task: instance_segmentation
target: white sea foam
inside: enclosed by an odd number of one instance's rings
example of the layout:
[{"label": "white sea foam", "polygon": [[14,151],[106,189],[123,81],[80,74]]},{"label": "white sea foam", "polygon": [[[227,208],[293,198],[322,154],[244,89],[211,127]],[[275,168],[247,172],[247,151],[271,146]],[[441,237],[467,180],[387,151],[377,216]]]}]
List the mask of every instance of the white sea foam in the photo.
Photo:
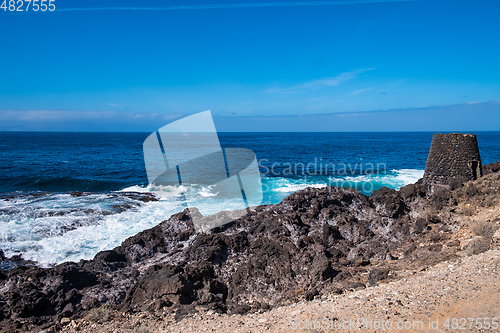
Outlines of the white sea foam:
[{"label": "white sea foam", "polygon": [[398,170],[391,170],[391,172],[384,174],[371,174],[354,176],[336,177],[330,177],[330,182],[332,182],[332,185],[349,185],[349,183],[359,184],[360,183],[373,183],[382,186],[386,186],[391,188],[398,189],[409,184],[414,183],[423,177],[424,170],[412,169],[400,169]]},{"label": "white sea foam", "polygon": [[[36,261],[46,266],[67,261],[75,261],[92,258],[97,252],[116,247],[127,238],[156,225],[188,207],[197,207],[203,215],[213,214],[219,211],[241,209],[241,201],[228,198],[213,198],[212,187],[202,187],[162,188],[164,195],[159,201],[143,203],[125,196],[115,196],[111,194],[94,194],[78,197],[74,197],[69,194],[48,194],[41,197],[27,198],[23,197],[8,201],[0,200],[0,247],[8,257],[22,252],[23,258]],[[135,186],[123,190],[122,192],[151,192],[156,188]],[[126,205],[125,211],[119,212],[118,208],[121,204]],[[109,215],[114,206],[115,212]],[[194,195],[185,195],[191,191]],[[65,214],[58,217],[58,213]]]},{"label": "white sea foam", "polygon": [[211,192],[213,186],[208,186],[203,188],[197,193],[201,196],[204,197],[204,198],[217,196],[218,192],[215,193]]},{"label": "white sea foam", "polygon": [[[8,257],[22,252],[24,258],[37,261],[46,266],[69,260],[91,259],[97,252],[118,246],[125,239],[155,225],[188,207],[197,207],[203,215],[213,214],[219,211],[241,209],[241,200],[216,196],[217,192],[214,186],[149,186],[130,186],[119,192],[153,193],[158,196],[159,201],[143,203],[125,194],[121,195],[114,193],[97,193],[81,196],[73,196],[69,194],[47,194],[40,196],[20,196],[14,199],[0,200],[0,247]],[[423,170],[401,169],[382,174],[365,175],[342,177],[319,177],[309,176],[303,179],[278,178],[263,178],[265,204],[277,203],[291,193],[310,187],[320,188],[330,185],[342,185],[342,181],[358,184],[366,183],[397,188],[415,182],[423,176]]]},{"label": "white sea foam", "polygon": [[398,180],[402,181],[403,185],[401,186],[403,186],[417,182],[420,178],[422,178],[424,174],[424,170],[408,169],[402,169],[400,170],[392,170],[397,173],[398,173],[398,177],[397,175]]},{"label": "white sea foam", "polygon": [[46,265],[62,262],[68,260],[73,261],[77,261],[81,259],[90,259],[99,251],[116,247],[125,239],[141,231],[154,226],[174,213],[183,209],[176,203],[156,202],[152,202],[144,205],[141,209],[128,211],[113,215],[103,217],[98,224],[85,226],[67,232],[61,235],[39,239],[26,240],[14,243],[12,247],[8,247],[8,243],[1,246],[7,249],[6,254],[8,255],[18,251],[23,252],[23,257],[28,259],[35,260]]},{"label": "white sea foam", "polygon": [[215,186],[211,185],[205,186],[195,184],[175,186],[167,185],[152,185],[150,184],[146,186],[134,185],[121,190],[120,192],[128,192],[149,193],[153,193],[160,199],[175,197],[186,196],[194,197],[199,196],[204,198],[217,196],[215,195],[219,192],[215,191]]},{"label": "white sea foam", "polygon": [[367,183],[379,186],[377,187],[385,186],[396,189],[400,188],[411,183],[414,183],[423,176],[423,170],[411,169],[402,169],[398,170],[391,170],[391,172],[384,174],[371,174],[351,176],[345,176],[329,177],[325,182],[313,176],[308,176],[301,179],[275,178],[272,179],[267,182],[267,186],[274,192],[285,193],[292,193],[309,187],[318,188],[322,188],[329,185],[334,186],[344,186],[348,187],[349,185]]},{"label": "white sea foam", "polygon": [[137,185],[131,186],[123,189],[119,192],[128,192],[149,193],[154,193],[161,197],[166,197],[179,196],[187,192],[189,190],[186,186],[156,185],[150,184],[146,186]]},{"label": "white sea foam", "polygon": [[318,188],[322,188],[327,186],[327,184],[312,184],[303,183],[299,184],[288,184],[283,187],[275,188],[271,190],[275,192],[288,193],[292,193],[304,189],[308,187]]}]

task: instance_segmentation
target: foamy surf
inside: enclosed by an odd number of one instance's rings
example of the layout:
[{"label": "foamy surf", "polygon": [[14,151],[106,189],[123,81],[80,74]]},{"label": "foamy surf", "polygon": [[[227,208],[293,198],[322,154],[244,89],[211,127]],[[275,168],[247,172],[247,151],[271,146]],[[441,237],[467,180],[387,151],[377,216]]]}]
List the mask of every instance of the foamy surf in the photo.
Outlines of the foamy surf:
[{"label": "foamy surf", "polygon": [[282,193],[286,193],[288,194],[302,190],[308,187],[318,188],[322,188],[328,186],[327,184],[317,184],[299,183],[297,184],[291,183],[287,184],[286,184],[282,187],[277,188],[273,188],[272,191]]},{"label": "foamy surf", "polygon": [[66,261],[78,261],[82,259],[90,259],[99,251],[116,247],[125,239],[143,230],[153,227],[180,209],[178,203],[156,202],[150,202],[139,208],[109,216],[104,216],[100,219],[98,224],[82,226],[64,233],[50,237],[26,239],[22,241],[9,243],[2,242],[1,246],[7,255],[11,255],[22,252],[25,259],[35,260],[46,266]]},{"label": "foamy surf", "polygon": [[309,187],[318,188],[322,188],[328,186],[332,186],[354,188],[359,190],[368,196],[371,192],[384,186],[398,190],[402,187],[409,184],[414,183],[423,177],[424,170],[410,169],[401,169],[399,170],[392,170],[388,173],[338,176],[334,177],[316,176],[305,176],[301,178],[295,179],[278,177],[265,179],[264,183],[264,187],[270,189],[270,191],[277,193],[289,194]]},{"label": "foamy surf", "polygon": [[203,215],[209,215],[224,210],[240,209],[240,202],[236,200],[213,198],[209,188],[193,190],[195,194],[191,195],[188,187],[163,190],[166,195],[158,197],[158,201],[143,202],[129,198],[133,190],[140,193],[150,193],[156,188],[135,186],[119,192],[104,194],[86,194],[77,198],[69,194],[53,194],[45,193],[29,198],[23,196],[0,200],[0,247],[8,257],[22,253],[24,259],[36,261],[43,266],[49,266],[66,261],[78,261],[82,259],[91,259],[97,252],[116,247],[127,238],[156,225],[188,207],[197,207]]},{"label": "foamy surf", "polygon": [[[0,246],[7,256],[22,254],[23,258],[36,261],[45,267],[67,261],[78,261],[82,259],[91,259],[97,252],[116,247],[127,238],[156,225],[188,207],[197,207],[204,216],[223,211],[239,209],[241,201],[218,197],[215,186],[148,186],[133,185],[116,192],[72,194],[68,193],[48,193],[18,194],[0,199]],[[397,189],[410,183],[416,182],[423,174],[423,170],[409,169],[391,170],[385,174],[358,175],[341,177],[309,176],[301,178],[267,177],[262,178],[264,197],[262,204],[275,204],[290,194],[308,187],[320,188],[331,185],[356,188],[366,194],[383,186]],[[144,195],[154,194],[158,201],[143,202],[137,193]]]},{"label": "foamy surf", "polygon": [[150,184],[146,186],[135,185],[128,187],[119,191],[120,192],[128,192],[149,193],[153,193],[160,199],[184,196],[196,197],[197,196],[206,198],[207,197],[212,197],[217,196],[218,192],[215,191],[213,185],[204,186],[195,184],[175,186],[169,185],[154,185]]}]

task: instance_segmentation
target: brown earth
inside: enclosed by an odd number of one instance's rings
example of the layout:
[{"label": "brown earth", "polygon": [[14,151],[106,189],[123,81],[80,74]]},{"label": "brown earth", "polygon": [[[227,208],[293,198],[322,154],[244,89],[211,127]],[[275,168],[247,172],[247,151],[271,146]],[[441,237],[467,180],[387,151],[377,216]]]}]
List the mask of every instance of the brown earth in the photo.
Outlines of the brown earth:
[{"label": "brown earth", "polygon": [[[498,250],[483,253],[499,246],[500,201],[500,175],[492,173],[474,182],[453,185],[453,190],[436,191],[432,197],[428,197],[420,181],[396,191],[384,188],[367,197],[354,190],[333,188],[315,189],[309,188],[291,195],[279,204],[257,207],[245,216],[223,227],[196,235],[188,212],[179,213],[155,227],[130,238],[113,250],[100,252],[93,260],[62,264],[50,269],[21,265],[6,273],[0,272],[0,324],[4,332],[38,332],[42,330],[97,332],[220,331],[291,331],[290,318],[300,320],[322,318],[329,313],[330,319],[354,319],[354,314],[372,321],[389,317],[400,320],[471,313],[493,316],[498,292]],[[209,218],[224,218],[224,212]]]},{"label": "brown earth", "polygon": [[[459,258],[439,263],[430,268],[425,266],[409,270],[391,271],[385,280],[377,286],[355,291],[349,291],[341,295],[334,293],[325,293],[311,301],[301,300],[290,305],[243,315],[237,314],[220,314],[200,308],[198,313],[191,314],[179,321],[175,319],[175,315],[167,312],[160,314],[143,313],[127,314],[109,312],[110,320],[102,323],[97,320],[84,319],[71,322],[61,331],[66,332],[202,332],[318,332],[336,331],[355,332],[364,331],[368,332],[383,331],[368,328],[360,323],[358,330],[358,320],[372,321],[372,325],[385,323],[386,331],[427,332],[469,331],[492,332],[500,330],[500,326],[496,329],[478,328],[479,324],[469,318],[489,318],[488,323],[495,317],[500,323],[500,229],[491,237],[491,250],[475,255],[467,251],[469,244],[474,241],[478,230],[468,227],[484,221],[500,220],[500,203],[491,207],[479,208],[473,216],[455,215],[454,219],[463,226],[454,234],[453,240],[460,242]],[[357,329],[335,329],[336,325],[350,320],[354,321]],[[458,319],[459,329],[453,329],[453,318]],[[466,202],[458,206],[459,210],[468,208]],[[437,330],[433,326],[429,330],[429,322],[436,323],[437,319]],[[298,329],[299,324],[305,327],[310,324],[311,329]],[[397,330],[398,324],[407,328]],[[389,321],[395,327],[389,330]],[[450,326],[445,326],[447,318]]]}]

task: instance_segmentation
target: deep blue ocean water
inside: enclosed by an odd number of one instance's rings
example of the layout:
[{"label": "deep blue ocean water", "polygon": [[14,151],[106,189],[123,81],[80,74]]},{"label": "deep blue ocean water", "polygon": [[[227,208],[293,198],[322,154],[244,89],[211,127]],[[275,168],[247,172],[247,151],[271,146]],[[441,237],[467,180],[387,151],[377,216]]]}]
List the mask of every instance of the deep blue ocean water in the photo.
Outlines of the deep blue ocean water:
[{"label": "deep blue ocean water", "polygon": [[[91,257],[101,250],[117,246],[126,238],[140,231],[153,226],[184,208],[179,198],[187,198],[205,214],[231,209],[233,203],[213,204],[210,187],[176,188],[164,188],[165,196],[159,202],[143,203],[123,193],[128,191],[149,192],[142,150],[142,143],[150,133],[76,133],[0,132],[0,247],[9,255],[22,253],[25,258],[35,260],[45,265]],[[321,187],[328,185],[354,187],[367,194],[383,186],[397,188],[416,181],[422,176],[433,133],[218,133],[222,148],[246,148],[254,151],[259,162],[264,192],[263,204],[276,203],[291,193],[309,186]],[[477,136],[483,165],[500,160],[500,132],[478,132]],[[88,192],[82,196],[71,195],[73,191]]]}]

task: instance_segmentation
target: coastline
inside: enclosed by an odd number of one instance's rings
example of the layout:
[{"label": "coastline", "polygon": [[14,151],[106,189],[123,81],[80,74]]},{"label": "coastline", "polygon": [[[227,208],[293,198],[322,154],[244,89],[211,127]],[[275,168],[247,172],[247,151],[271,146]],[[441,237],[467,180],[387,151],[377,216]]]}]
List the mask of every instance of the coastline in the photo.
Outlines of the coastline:
[{"label": "coastline", "polygon": [[[43,328],[57,330],[84,325],[98,309],[105,309],[107,321],[114,322],[112,313],[149,314],[172,316],[177,321],[193,316],[200,311],[233,315],[262,312],[288,304],[377,285],[381,281],[399,279],[409,270],[420,270],[440,262],[482,252],[496,246],[493,240],[500,219],[497,199],[487,202],[492,187],[499,191],[500,176],[491,174],[451,191],[449,197],[427,198],[420,183],[408,185],[397,191],[384,188],[367,197],[354,190],[331,188],[315,189],[309,188],[290,195],[279,204],[257,207],[248,215],[228,225],[203,234],[194,234],[189,214],[180,213],[154,227],[128,239],[115,249],[98,253],[93,260],[61,264],[53,268],[17,267],[0,277],[2,325],[7,331],[38,331]],[[491,210],[484,204],[492,205],[496,217],[479,216],[483,210]],[[53,311],[44,314],[41,307]],[[151,292],[160,288],[160,293]]]},{"label": "coastline", "polygon": [[[61,332],[77,332],[104,333],[116,331],[125,332],[175,332],[198,333],[212,330],[220,333],[245,332],[311,332],[311,329],[321,329],[326,332],[342,331],[347,332],[376,332],[381,331],[367,327],[369,321],[372,328],[376,325],[384,325],[386,331],[394,331],[403,330],[407,332],[423,332],[452,331],[451,327],[453,318],[498,318],[498,313],[494,310],[500,307],[499,277],[500,267],[498,260],[500,250],[496,248],[477,255],[468,256],[455,260],[442,262],[430,268],[419,271],[411,270],[398,280],[380,283],[380,285],[357,291],[348,291],[342,295],[327,294],[310,301],[301,300],[290,305],[274,308],[269,311],[238,315],[219,314],[211,311],[201,311],[179,321],[171,314],[154,315],[142,313],[130,314],[122,314],[116,313],[114,318],[101,324],[90,320],[75,320],[64,327]],[[439,324],[429,329],[429,322]],[[354,322],[355,329],[349,328],[350,322]],[[475,322],[472,330],[477,331]]]}]

